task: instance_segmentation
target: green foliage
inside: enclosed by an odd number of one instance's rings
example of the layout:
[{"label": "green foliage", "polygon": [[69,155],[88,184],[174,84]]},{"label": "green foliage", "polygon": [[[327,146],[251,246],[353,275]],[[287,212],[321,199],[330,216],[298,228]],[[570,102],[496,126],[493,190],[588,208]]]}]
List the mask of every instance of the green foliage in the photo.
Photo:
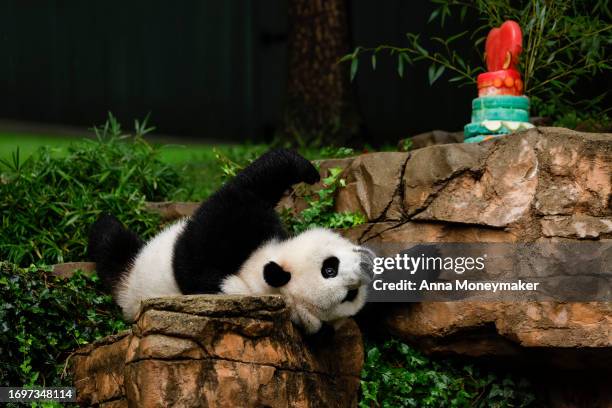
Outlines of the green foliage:
[{"label": "green foliage", "polygon": [[448,361],[436,361],[425,356],[409,346],[396,340],[390,340],[381,345],[368,343],[366,350],[366,359],[361,377],[361,408],[378,407],[400,408],[405,407],[415,407],[419,408],[432,407],[438,408],[447,407],[475,407],[480,408],[525,407],[535,406],[535,399],[526,380],[518,380],[509,376],[500,377],[491,372],[486,372],[474,366],[453,364]]},{"label": "green foliage", "polygon": [[103,293],[97,276],[89,277],[79,272],[68,279],[57,278],[51,274],[49,268],[38,268],[34,266],[23,269],[7,262],[0,262],[0,346],[0,386],[42,385],[51,386],[70,385],[70,378],[61,378],[64,362],[67,356],[78,347],[102,337],[126,328],[118,313],[109,295]]},{"label": "green foliage", "polygon": [[345,186],[345,180],[340,177],[342,170],[341,168],[331,168],[329,171],[329,176],[323,179],[323,187],[316,191],[316,197],[308,195],[305,197],[308,207],[296,216],[292,215],[290,211],[285,211],[281,214],[285,223],[292,232],[299,233],[309,228],[317,226],[331,228],[348,228],[362,224],[366,222],[365,216],[361,214],[348,212],[338,213],[334,211],[334,206],[335,194],[338,189]]},{"label": "green foliage", "polygon": [[158,151],[143,140],[142,136],[151,130],[145,121],[135,123],[135,136],[123,134],[119,124],[111,114],[104,127],[96,128],[96,140],[84,140],[68,148],[68,154],[60,157],[53,156],[52,149],[44,148],[24,162],[20,162],[18,149],[14,154],[11,161],[3,160],[4,170],[0,184],[0,259],[24,266],[34,263],[51,264],[83,259],[85,255],[88,229],[102,211],[114,214],[130,228],[146,237],[158,229],[160,218],[143,210],[145,201],[163,200],[174,194],[181,181],[176,171],[158,159]]},{"label": "green foliage", "polygon": [[231,150],[222,151],[219,149],[214,149],[215,157],[218,167],[221,173],[221,181],[224,182],[234,177],[245,167],[253,161],[265,151],[263,149],[251,150],[245,150],[240,148],[236,148]]},{"label": "green foliage", "polygon": [[347,147],[339,147],[329,146],[321,149],[318,153],[317,158],[321,159],[334,158],[344,158],[356,155],[354,149]]},{"label": "green foliage", "polygon": [[[448,81],[463,84],[473,84],[478,73],[484,71],[481,50],[489,30],[510,18],[520,23],[524,36],[521,64],[526,94],[533,98],[533,113],[538,116],[549,116],[558,119],[569,112],[583,109],[584,101],[577,100],[574,91],[578,83],[586,81],[612,68],[612,58],[607,50],[612,44],[612,26],[609,22],[612,15],[607,0],[588,1],[584,0],[523,0],[516,2],[505,0],[431,0],[436,6],[430,17],[430,21],[438,19],[443,26],[446,18],[457,17],[463,22],[467,15],[473,16],[479,20],[479,27],[469,36],[467,31],[446,38],[434,37],[430,39],[433,47],[427,50],[421,41],[419,34],[407,33],[408,46],[404,47],[384,45],[373,48],[357,47],[352,54],[344,56],[340,61],[351,61],[351,77],[356,75],[360,55],[365,52],[372,54],[372,68],[375,69],[376,55],[385,51],[396,57],[399,77],[403,77],[405,65],[421,61],[429,62],[428,76],[430,84],[435,83],[446,71],[453,76]],[[454,43],[461,40],[474,41],[480,56],[479,61],[472,61],[453,50]],[[601,115],[602,109],[591,103],[589,116]]]},{"label": "green foliage", "polygon": [[401,150],[406,152],[412,150],[413,144],[413,142],[411,138],[406,138],[401,141],[402,144],[401,149]]}]

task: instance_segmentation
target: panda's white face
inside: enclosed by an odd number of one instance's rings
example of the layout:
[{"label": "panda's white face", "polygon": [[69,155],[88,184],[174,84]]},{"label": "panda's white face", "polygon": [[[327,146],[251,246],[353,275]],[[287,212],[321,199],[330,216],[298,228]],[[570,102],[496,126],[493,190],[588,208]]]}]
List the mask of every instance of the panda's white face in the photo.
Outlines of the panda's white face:
[{"label": "panda's white face", "polygon": [[[330,230],[316,228],[305,232],[285,241],[268,243],[258,250],[243,266],[238,276],[241,282],[230,279],[226,280],[222,288],[225,293],[279,293],[284,297],[292,312],[292,320],[310,333],[318,331],[322,322],[336,322],[357,313],[365,305],[367,288],[372,276],[372,252],[351,242]],[[239,290],[243,282],[248,288]]]}]

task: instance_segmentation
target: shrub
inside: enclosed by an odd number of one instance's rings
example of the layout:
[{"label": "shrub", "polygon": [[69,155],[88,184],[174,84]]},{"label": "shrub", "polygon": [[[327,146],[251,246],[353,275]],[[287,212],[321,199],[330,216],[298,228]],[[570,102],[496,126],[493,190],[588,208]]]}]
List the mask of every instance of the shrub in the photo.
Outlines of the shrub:
[{"label": "shrub", "polygon": [[361,408],[378,407],[391,407],[395,408],[412,407],[480,407],[484,408],[525,407],[534,406],[535,399],[526,380],[518,380],[507,375],[501,378],[491,372],[486,372],[472,365],[465,365],[444,361],[439,362],[429,358],[407,345],[396,340],[390,340],[381,345],[372,343],[366,346],[366,359],[361,377],[361,399],[359,404]]},{"label": "shrub", "polygon": [[297,215],[293,215],[290,210],[285,210],[281,215],[286,226],[294,233],[299,233],[304,231],[309,228],[316,227],[336,228],[340,229],[353,227],[365,223],[366,219],[364,215],[359,213],[345,212],[339,213],[334,211],[335,195],[337,190],[345,186],[345,180],[340,177],[342,172],[342,168],[331,168],[329,171],[329,176],[323,179],[323,186],[315,192],[315,196],[308,195],[304,196],[307,203],[307,207]]},{"label": "shrub", "polygon": [[61,377],[64,362],[69,353],[78,347],[102,337],[126,328],[110,296],[102,292],[101,284],[96,276],[89,277],[78,272],[69,279],[61,279],[52,275],[49,268],[38,268],[34,266],[23,269],[7,262],[0,262],[0,343],[0,386],[42,385],[51,386],[70,385],[71,379]]},{"label": "shrub", "polygon": [[96,128],[96,140],[84,140],[70,147],[67,156],[55,157],[51,149],[44,148],[24,162],[20,161],[18,149],[14,154],[12,162],[3,161],[5,169],[0,184],[0,259],[24,266],[34,263],[51,264],[85,259],[88,228],[102,212],[109,212],[115,215],[130,228],[146,237],[158,229],[159,217],[143,210],[146,200],[162,200],[173,194],[180,183],[180,178],[175,170],[158,159],[158,151],[143,140],[142,136],[150,130],[145,123],[136,121],[136,136],[125,135],[111,114],[108,121],[102,128]]}]

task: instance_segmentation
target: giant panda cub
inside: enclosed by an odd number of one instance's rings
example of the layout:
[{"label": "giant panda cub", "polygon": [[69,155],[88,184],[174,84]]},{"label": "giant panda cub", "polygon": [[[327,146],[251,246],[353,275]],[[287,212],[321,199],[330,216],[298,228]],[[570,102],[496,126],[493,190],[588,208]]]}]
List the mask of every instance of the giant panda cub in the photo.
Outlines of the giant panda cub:
[{"label": "giant panda cub", "polygon": [[319,180],[319,173],[310,162],[293,151],[279,149],[267,152],[252,163],[203,203],[191,217],[176,222],[144,244],[136,234],[126,229],[114,216],[104,215],[92,226],[89,237],[89,256],[97,265],[97,271],[112,292],[126,319],[133,320],[138,313],[140,302],[146,298],[185,294],[213,294],[218,293],[248,295],[281,294],[291,310],[291,320],[310,334],[317,332],[325,321],[337,325],[345,318],[355,314],[365,305],[367,288],[371,278],[372,252],[351,242],[330,230],[319,228],[311,229],[295,236],[288,236],[274,208],[286,190],[294,184],[302,182],[313,184]]}]

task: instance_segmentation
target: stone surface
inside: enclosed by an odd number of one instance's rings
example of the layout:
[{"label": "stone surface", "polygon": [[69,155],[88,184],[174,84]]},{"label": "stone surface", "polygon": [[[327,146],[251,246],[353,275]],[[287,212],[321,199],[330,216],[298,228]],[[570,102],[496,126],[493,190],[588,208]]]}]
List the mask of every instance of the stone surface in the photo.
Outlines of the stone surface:
[{"label": "stone surface", "polygon": [[200,202],[146,202],[146,210],[159,214],[163,220],[170,221],[186,217],[191,216],[199,206]]},{"label": "stone surface", "polygon": [[[609,240],[612,236],[612,210],[610,201],[612,180],[612,135],[583,133],[557,128],[539,128],[478,144],[451,144],[431,146],[413,151],[407,161],[401,178],[386,176],[388,186],[380,191],[394,191],[394,197],[385,199],[394,209],[393,214],[375,218],[368,212],[368,223],[344,232],[352,240],[371,245],[434,242],[500,242],[546,242],[550,240]],[[542,302],[506,303],[494,302],[440,302],[389,306],[384,326],[393,333],[431,353],[456,354],[483,357],[509,358],[512,362],[556,364],[562,368],[610,368],[612,361],[612,311],[610,303],[564,303]],[[359,191],[368,192],[368,178],[355,178],[351,188],[339,194],[340,202],[364,203],[375,199],[357,195]],[[392,156],[380,153],[375,163],[393,162]],[[351,166],[347,168],[347,180],[353,170]],[[361,168],[363,174],[370,172]]]},{"label": "stone surface", "polygon": [[363,346],[359,330],[353,321],[348,321],[328,339],[305,338],[289,320],[289,311],[279,296],[249,297],[201,295],[153,299],[143,302],[140,314],[131,332],[108,338],[77,351],[71,358],[71,368],[81,404],[108,406],[224,407],[353,406],[357,403],[359,376],[363,360]]},{"label": "stone surface", "polygon": [[72,276],[76,270],[82,270],[84,274],[89,275],[95,272],[95,262],[69,262],[67,263],[57,264],[52,266],[52,274],[61,278],[68,278]]},{"label": "stone surface", "polygon": [[[362,243],[372,239],[386,241],[413,242],[439,241],[476,242],[491,240],[495,242],[535,242],[543,237],[552,238],[604,239],[611,238],[612,135],[575,132],[560,128],[537,128],[478,144],[452,144],[431,146],[414,151],[408,156],[400,178],[395,177],[391,164],[398,161],[397,153],[378,153],[376,159],[366,162],[368,155],[355,159],[345,172],[345,177],[352,182],[338,194],[337,207],[366,213],[369,223],[348,234]],[[379,174],[374,184],[370,177],[358,177],[357,174]],[[375,165],[386,169],[372,169],[362,167]],[[388,211],[379,213],[384,202]]]},{"label": "stone surface", "polygon": [[347,184],[346,188],[340,191],[336,200],[336,211],[358,211],[366,215],[368,220],[391,219],[401,219],[402,215],[401,205],[398,200],[394,200],[402,178],[405,166],[410,155],[407,153],[394,152],[374,153],[362,155],[354,159],[342,174]]},{"label": "stone surface", "polygon": [[[388,326],[394,334],[409,341],[417,342],[426,352],[462,354],[473,356],[510,356],[514,358],[532,358],[534,349],[550,355],[540,357],[552,365],[562,368],[609,368],[612,358],[610,351],[612,344],[612,304],[601,302],[574,303],[538,302],[508,303],[484,302],[436,302],[415,304],[396,308],[387,318]],[[558,350],[565,350],[571,358],[558,359]],[[598,351],[596,359],[593,352]]]}]

